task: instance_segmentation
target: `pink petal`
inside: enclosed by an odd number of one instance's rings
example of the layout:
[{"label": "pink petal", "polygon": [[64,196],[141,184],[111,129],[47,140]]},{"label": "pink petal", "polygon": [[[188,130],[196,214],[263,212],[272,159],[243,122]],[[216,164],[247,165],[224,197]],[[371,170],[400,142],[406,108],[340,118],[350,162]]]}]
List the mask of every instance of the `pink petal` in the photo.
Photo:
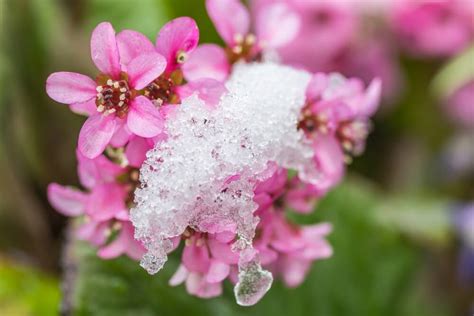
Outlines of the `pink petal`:
[{"label": "pink petal", "polygon": [[142,243],[135,239],[134,236],[134,228],[131,222],[127,221],[126,222],[122,222],[122,228],[121,232],[125,237],[127,244],[126,243],[125,253],[131,258],[135,260],[138,260],[145,254],[146,250],[142,244]]},{"label": "pink petal", "polygon": [[113,218],[121,212],[127,209],[125,203],[126,192],[125,188],[115,183],[110,183],[106,184],[102,184],[95,186],[90,195],[86,211],[87,213],[93,220],[98,221],[108,220]]},{"label": "pink petal", "polygon": [[183,99],[188,97],[195,93],[197,94],[200,99],[204,101],[207,105],[213,108],[217,106],[219,102],[221,97],[227,90],[222,82],[212,79],[200,79],[181,86],[180,86],[178,91],[181,98]]},{"label": "pink petal", "polygon": [[233,252],[230,244],[220,242],[217,240],[213,238],[209,239],[208,240],[208,245],[213,258],[228,264],[234,264],[238,263],[239,258],[239,254],[237,251]]},{"label": "pink petal", "polygon": [[203,78],[209,78],[221,81],[225,81],[230,73],[230,66],[224,49],[214,44],[204,44],[197,47],[197,49],[192,53],[187,61],[183,64],[182,69],[185,77],[187,81],[192,81]]},{"label": "pink petal", "polygon": [[115,147],[122,147],[126,145],[132,135],[128,128],[126,123],[126,119],[116,119],[116,125],[114,133],[112,139],[110,140],[110,144]]},{"label": "pink petal", "polygon": [[156,41],[156,48],[157,52],[164,56],[168,64],[167,66],[167,70],[173,70],[180,65],[177,58],[179,53],[189,53],[195,49],[199,40],[199,30],[194,20],[188,17],[179,17],[169,22],[162,27],[158,34]]},{"label": "pink petal", "polygon": [[256,21],[256,34],[259,41],[264,47],[277,48],[283,46],[295,38],[300,28],[300,19],[298,14],[292,10],[285,4],[281,2],[266,6],[258,13]]},{"label": "pink petal", "polygon": [[147,141],[149,140],[139,137],[134,137],[128,144],[126,148],[125,154],[130,166],[137,167],[141,167],[142,164],[146,157],[146,153],[154,146]]},{"label": "pink petal", "polygon": [[164,123],[161,115],[159,109],[156,108],[150,100],[143,96],[139,96],[133,100],[132,105],[128,114],[127,121],[127,125],[131,132],[139,136],[147,138],[153,137],[157,135],[162,132]]},{"label": "pink petal", "polygon": [[206,276],[206,281],[210,283],[215,283],[223,281],[229,274],[230,270],[230,266],[227,264],[220,261],[215,260],[211,260],[211,264],[208,272]]},{"label": "pink petal", "polygon": [[98,256],[103,259],[110,259],[118,257],[125,253],[125,249],[127,245],[127,242],[124,235],[121,232],[116,239],[106,246],[100,248],[97,253]]},{"label": "pink petal", "polygon": [[147,53],[139,55],[130,61],[130,62],[127,66],[127,71],[129,78],[129,82],[132,87],[138,90],[140,90],[144,88],[150,83],[157,78],[162,74],[166,67],[166,61],[163,56],[157,53]]},{"label": "pink petal", "polygon": [[380,79],[376,77],[369,85],[365,93],[364,98],[363,109],[360,110],[362,116],[368,117],[373,115],[377,110],[380,104],[381,95],[382,89],[382,83]]},{"label": "pink petal", "polygon": [[96,83],[89,77],[81,74],[70,72],[57,72],[52,74],[47,78],[46,85],[46,93],[55,101],[66,104],[81,103],[93,99],[96,95]]},{"label": "pink petal", "polygon": [[299,285],[303,282],[308,271],[310,267],[310,261],[304,260],[300,260],[295,258],[291,258],[291,254],[283,257],[281,261],[282,269],[282,276],[285,283],[288,287],[295,287]]},{"label": "pink petal", "polygon": [[52,183],[48,185],[47,191],[48,199],[51,204],[57,211],[66,216],[78,216],[83,214],[85,210],[85,204],[87,203],[88,197],[86,194],[78,190],[71,188],[62,186],[55,183]]},{"label": "pink petal", "polygon": [[181,264],[168,282],[170,286],[176,286],[181,284],[185,281],[189,274],[188,270],[186,269],[184,265]]},{"label": "pink petal", "polygon": [[321,181],[314,186],[321,190],[327,190],[331,188],[341,180],[345,170],[344,155],[338,141],[333,136],[327,135],[320,135],[315,140],[313,146],[315,155],[314,160],[321,174]]},{"label": "pink petal", "polygon": [[314,74],[307,86],[306,91],[306,95],[307,101],[311,102],[315,102],[320,100],[323,92],[326,88],[328,84],[328,80],[326,75],[322,73],[317,73],[315,74]]},{"label": "pink petal", "polygon": [[250,26],[250,17],[247,8],[238,0],[207,0],[206,5],[207,11],[219,34],[226,43],[230,46],[235,45],[235,36],[247,36]]},{"label": "pink petal", "polygon": [[80,240],[84,240],[89,242],[94,245],[98,246],[103,245],[106,241],[107,237],[107,233],[109,229],[109,222],[102,222],[88,221],[77,228],[75,236]]},{"label": "pink petal", "polygon": [[94,63],[99,70],[103,73],[111,76],[117,79],[121,70],[119,52],[117,45],[115,34],[115,31],[110,23],[106,22],[101,22],[94,30],[91,37],[91,56]]},{"label": "pink petal", "polygon": [[80,131],[78,144],[78,148],[85,157],[92,159],[96,157],[102,153],[112,137],[115,129],[115,119],[112,114],[107,116],[100,114],[91,116],[87,119]]},{"label": "pink petal", "polygon": [[101,155],[93,159],[90,159],[86,157],[77,149],[76,154],[78,162],[78,173],[81,184],[85,187],[91,189],[97,185],[97,184],[109,182],[115,182],[117,176],[126,171],[121,167],[113,162],[103,155]]},{"label": "pink petal", "polygon": [[69,108],[71,109],[71,111],[75,113],[80,115],[89,116],[93,115],[97,113],[97,107],[95,102],[95,98],[94,98],[87,101],[79,103],[75,103],[71,104]]},{"label": "pink petal", "polygon": [[182,255],[182,262],[189,271],[203,273],[207,273],[208,269],[209,269],[210,263],[209,253],[205,245],[198,246],[194,244],[190,245],[186,245],[184,249]]},{"label": "pink petal", "polygon": [[122,30],[116,37],[117,44],[120,56],[120,61],[123,66],[128,65],[130,61],[139,55],[146,53],[155,52],[155,48],[153,44],[147,37],[140,33],[132,30]]}]

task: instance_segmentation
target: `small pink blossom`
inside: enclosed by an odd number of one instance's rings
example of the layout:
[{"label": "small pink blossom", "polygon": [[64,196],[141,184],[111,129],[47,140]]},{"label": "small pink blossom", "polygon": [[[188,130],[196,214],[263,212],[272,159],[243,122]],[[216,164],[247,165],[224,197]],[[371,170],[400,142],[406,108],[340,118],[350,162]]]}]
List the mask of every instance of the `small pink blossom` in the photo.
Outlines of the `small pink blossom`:
[{"label": "small pink blossom", "polygon": [[[100,155],[115,135],[126,126],[130,133],[143,137],[154,137],[163,131],[163,119],[158,109],[146,97],[139,95],[137,91],[142,89],[162,74],[166,66],[166,61],[163,56],[155,52],[145,52],[135,56],[129,51],[122,60],[114,29],[110,23],[104,22],[96,27],[91,36],[91,56],[100,73],[95,81],[84,75],[67,72],[59,72],[51,74],[47,79],[46,88],[48,95],[57,102],[73,105],[75,111],[81,110],[90,115],[80,132],[78,148],[87,158],[94,158]],[[90,113],[94,103],[97,111]],[[135,52],[143,47],[138,45]]]},{"label": "small pink blossom", "polygon": [[411,53],[419,56],[442,57],[451,56],[459,52],[468,46],[474,40],[474,28],[473,24],[474,12],[474,8],[471,1],[463,0],[452,0],[430,1],[416,0],[418,1],[398,1],[391,12],[391,21],[394,30],[404,47]]},{"label": "small pink blossom", "polygon": [[226,49],[210,44],[200,45],[190,57],[189,62],[183,68],[185,77],[190,81],[203,78],[210,78],[221,81],[227,78],[232,64],[241,60],[249,62],[260,59],[263,52],[269,50],[273,50],[286,44],[293,39],[299,29],[300,23],[298,16],[284,3],[278,2],[267,5],[257,14],[253,25],[248,9],[238,0],[206,0],[207,11],[219,34],[226,44]]},{"label": "small pink blossom", "polygon": [[469,81],[456,90],[445,102],[445,106],[444,107],[447,113],[453,120],[461,125],[461,126],[469,128],[474,128],[474,79]]}]

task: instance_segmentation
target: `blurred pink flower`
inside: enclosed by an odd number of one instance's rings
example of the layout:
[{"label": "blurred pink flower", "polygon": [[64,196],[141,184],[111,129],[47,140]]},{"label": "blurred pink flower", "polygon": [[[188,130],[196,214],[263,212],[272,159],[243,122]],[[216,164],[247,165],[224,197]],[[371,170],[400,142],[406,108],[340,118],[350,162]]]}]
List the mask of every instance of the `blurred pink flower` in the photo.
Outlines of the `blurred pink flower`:
[{"label": "blurred pink flower", "polygon": [[444,107],[447,113],[453,120],[461,125],[461,126],[469,128],[474,128],[474,79],[466,83],[455,91],[445,102],[445,106]]},{"label": "blurred pink flower", "polygon": [[239,253],[231,251],[232,244],[235,240],[236,233],[231,231],[225,231],[221,233],[213,234],[200,233],[188,230],[182,235],[185,242],[185,246],[182,255],[182,263],[169,282],[171,286],[175,286],[185,282],[186,288],[189,293],[198,297],[207,298],[218,296],[222,294],[222,283],[230,274],[232,265],[236,266],[239,260]]},{"label": "blurred pink flower", "polygon": [[452,56],[467,47],[474,40],[474,8],[472,1],[464,0],[451,0],[429,1],[420,0],[412,1],[405,0],[397,2],[391,12],[391,23],[395,32],[406,49],[411,53],[419,56],[442,57]]},{"label": "blurred pink flower", "polygon": [[277,50],[284,63],[304,68],[312,72],[334,70],[328,68],[332,61],[342,54],[351,42],[358,29],[359,19],[352,7],[343,2],[331,1],[289,0],[280,1],[278,0],[257,0],[255,7],[256,12],[265,9],[263,4],[274,3],[284,3],[297,13],[301,21],[301,25],[300,30],[295,38]]},{"label": "blurred pink flower", "polygon": [[[128,170],[115,164],[102,155],[92,159],[86,158],[78,150],[78,170],[80,182],[89,192],[83,192],[71,187],[66,187],[52,182],[48,187],[48,198],[52,206],[61,214],[71,217],[84,217],[84,222],[78,228],[76,233],[79,238],[87,241],[99,247],[98,255],[105,259],[116,257],[122,254],[126,254],[134,259],[140,258],[144,252],[143,246],[133,238],[133,226],[129,220],[127,202],[130,194],[135,189],[127,183],[120,183],[119,178],[129,174]],[[118,236],[109,243],[108,238],[112,231],[118,231]]]},{"label": "blurred pink flower", "polygon": [[219,34],[226,44],[225,49],[213,44],[200,45],[190,57],[189,61],[183,68],[186,79],[190,81],[203,78],[210,78],[220,81],[225,80],[229,74],[230,68],[233,63],[242,60],[249,62],[260,59],[262,52],[280,47],[290,42],[299,30],[300,22],[298,17],[293,10],[284,3],[280,2],[270,4],[256,14],[254,23],[252,23],[250,13],[240,0],[206,0],[207,11]]},{"label": "blurred pink flower", "polygon": [[300,226],[292,224],[285,219],[284,212],[278,210],[272,209],[261,214],[261,222],[257,231],[257,236],[255,245],[263,265],[282,277],[287,286],[294,287],[299,285],[303,280],[313,261],[330,257],[332,254],[332,248],[325,239],[326,235],[330,233],[332,229],[331,225],[327,223],[323,223],[309,226]]},{"label": "blurred pink flower", "polygon": [[344,173],[344,162],[348,162],[349,157],[344,154],[358,155],[364,150],[365,140],[369,132],[369,119],[375,112],[379,105],[381,90],[381,81],[375,78],[365,90],[363,82],[356,78],[346,79],[342,75],[333,73],[328,75],[316,73],[308,85],[306,93],[306,104],[302,111],[298,127],[305,132],[308,138],[313,139],[314,153],[314,161],[321,174],[319,183],[314,185],[317,189],[323,192],[327,191],[340,181]]},{"label": "blurred pink flower", "polygon": [[[104,22],[96,27],[92,34],[91,41],[91,53],[92,59],[101,73],[95,82],[88,77],[80,74],[67,72],[59,72],[51,74],[47,79],[46,88],[48,95],[56,101],[67,104],[74,104],[73,108],[77,110],[80,108],[90,115],[80,132],[78,148],[87,158],[94,158],[101,154],[114,135],[124,130],[142,137],[153,137],[159,134],[163,128],[163,120],[158,109],[145,97],[137,94],[137,90],[144,88],[165,70],[166,64],[164,57],[155,52],[149,52],[121,60],[121,56],[114,30],[110,23]],[[96,110],[92,111],[95,103]]]}]

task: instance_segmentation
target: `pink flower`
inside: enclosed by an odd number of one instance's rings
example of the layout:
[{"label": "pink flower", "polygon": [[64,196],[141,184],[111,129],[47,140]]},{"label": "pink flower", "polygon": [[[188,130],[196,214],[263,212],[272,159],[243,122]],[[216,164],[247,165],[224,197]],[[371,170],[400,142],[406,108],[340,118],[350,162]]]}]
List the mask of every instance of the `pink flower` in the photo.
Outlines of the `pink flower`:
[{"label": "pink flower", "polygon": [[[78,227],[76,234],[79,239],[85,240],[98,247],[98,256],[105,259],[113,258],[125,254],[137,261],[144,253],[144,248],[141,243],[135,240],[133,226],[129,220],[127,203],[130,193],[134,191],[134,186],[126,182],[136,179],[123,179],[124,183],[120,183],[119,178],[132,175],[134,173],[115,164],[102,155],[92,159],[85,158],[78,150],[78,171],[81,184],[90,191],[84,192],[70,187],[66,187],[53,183],[48,186],[48,198],[52,206],[61,214],[71,217],[84,217],[84,222]],[[108,238],[114,230],[118,232],[117,237],[109,243]]]},{"label": "pink flower", "polygon": [[215,45],[207,44],[201,46],[190,56],[190,60],[183,68],[186,79],[190,81],[203,78],[212,78],[219,81],[225,80],[229,73],[231,65],[240,60],[251,61],[260,59],[263,51],[280,47],[290,41],[297,33],[300,25],[298,17],[286,4],[279,2],[267,6],[256,15],[253,32],[251,30],[251,17],[246,7],[238,0],[206,0],[207,11],[217,30],[227,46],[225,50]]},{"label": "pink flower", "polygon": [[465,127],[470,128],[474,128],[474,79],[466,83],[455,91],[445,102],[445,109],[448,115],[456,122]]},{"label": "pink flower", "polygon": [[413,54],[417,55],[435,57],[442,57],[451,56],[459,52],[468,46],[474,38],[474,29],[473,25],[474,11],[473,6],[471,1],[463,0],[453,0],[427,1],[420,0],[416,1],[399,1],[391,12],[391,22],[395,31],[405,48]]},{"label": "pink flower", "polygon": [[[320,197],[322,197],[326,192],[313,185],[308,184],[303,182],[296,176],[289,181],[285,195],[285,201],[286,205],[294,211],[300,213],[307,214],[311,212],[315,207],[316,203]],[[335,159],[335,161],[340,161],[339,159]]]},{"label": "pink flower", "polygon": [[94,221],[102,221],[115,218],[122,219],[128,219],[128,210],[125,201],[128,194],[128,188],[116,182],[116,179],[120,174],[125,173],[125,169],[119,167],[103,156],[99,156],[92,160],[88,159],[78,152],[78,158],[79,162],[78,166],[79,178],[82,185],[90,191],[85,193],[78,190],[53,183],[48,186],[48,197],[51,204],[57,211],[67,216],[73,216],[86,215]]},{"label": "pink flower", "polygon": [[[280,2],[287,4],[299,17],[301,21],[301,26],[298,33],[293,40],[278,48],[278,52],[284,63],[302,67],[312,72],[319,71],[328,71],[328,65],[347,48],[353,39],[357,31],[359,24],[359,20],[358,16],[350,6],[343,2],[329,1],[285,0],[284,0]],[[259,0],[255,3],[274,3],[277,1],[271,0]],[[262,5],[256,5],[257,9]]]},{"label": "pink flower", "polygon": [[182,263],[169,282],[171,286],[175,286],[185,282],[188,293],[203,298],[208,298],[221,295],[222,291],[222,283],[231,273],[231,265],[235,266],[239,260],[239,253],[231,251],[231,246],[235,239],[235,232],[227,231],[216,234],[204,234],[187,230],[183,235],[185,242],[185,246],[182,255]]},{"label": "pink flower", "polygon": [[143,49],[144,53],[133,55],[130,50],[122,54],[123,49],[119,49],[118,41],[111,23],[103,22],[96,27],[91,36],[91,56],[100,73],[95,81],[86,76],[80,74],[67,72],[59,72],[51,74],[47,79],[46,88],[48,95],[53,99],[61,103],[70,104],[73,110],[86,112],[89,117],[80,131],[78,148],[87,158],[94,158],[100,155],[113,138],[121,133],[137,135],[143,137],[154,137],[163,131],[163,119],[159,111],[150,100],[137,92],[144,88],[163,73],[167,64],[163,56],[155,52],[146,52],[146,48],[139,45],[135,48],[135,52]]},{"label": "pink flower", "polygon": [[303,109],[298,127],[303,130],[308,137],[313,140],[314,154],[314,161],[321,174],[320,181],[316,186],[317,190],[324,191],[328,190],[340,181],[344,173],[344,163],[349,157],[345,156],[344,152],[353,155],[358,155],[363,151],[369,130],[369,119],[375,112],[379,104],[381,89],[381,81],[375,78],[365,90],[363,83],[357,79],[347,79],[338,74],[325,75],[321,73],[316,73],[308,85],[306,93],[307,104]]},{"label": "pink flower", "polygon": [[276,275],[281,275],[287,286],[294,287],[300,284],[303,280],[313,261],[330,257],[332,254],[332,249],[328,242],[325,240],[325,236],[331,232],[332,228],[330,224],[326,223],[299,227],[288,222],[285,218],[284,213],[278,210],[270,210],[261,215],[262,219],[257,232],[260,232],[258,237],[254,244],[259,253],[263,265],[270,268]]}]

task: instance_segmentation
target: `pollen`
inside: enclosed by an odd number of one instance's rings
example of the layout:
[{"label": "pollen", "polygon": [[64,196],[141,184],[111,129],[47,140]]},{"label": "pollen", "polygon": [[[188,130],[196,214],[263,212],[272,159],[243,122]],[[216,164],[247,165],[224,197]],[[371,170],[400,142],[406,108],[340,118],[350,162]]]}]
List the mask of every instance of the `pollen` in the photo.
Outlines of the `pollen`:
[{"label": "pollen", "polygon": [[114,114],[122,118],[125,116],[128,110],[132,96],[133,91],[129,88],[127,80],[124,78],[120,80],[113,80],[110,78],[102,78],[97,79],[98,85],[96,88],[97,92],[96,103],[98,113],[103,113],[107,115]]}]

